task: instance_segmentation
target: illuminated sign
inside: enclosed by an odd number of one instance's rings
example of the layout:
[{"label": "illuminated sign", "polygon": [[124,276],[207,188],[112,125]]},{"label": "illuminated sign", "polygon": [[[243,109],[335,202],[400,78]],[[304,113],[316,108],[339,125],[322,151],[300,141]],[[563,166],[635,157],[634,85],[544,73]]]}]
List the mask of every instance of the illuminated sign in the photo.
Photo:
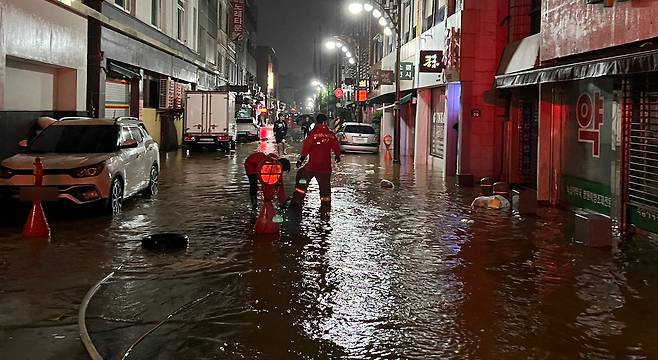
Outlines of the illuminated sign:
[{"label": "illuminated sign", "polygon": [[359,89],[358,92],[358,101],[360,102],[364,102],[367,100],[368,92],[367,90],[363,89]]},{"label": "illuminated sign", "polygon": [[374,73],[374,81],[378,83],[378,85],[393,85],[395,76],[393,71],[391,70],[375,70]]},{"label": "illuminated sign", "polygon": [[443,51],[420,51],[420,59],[419,72],[424,73],[442,73],[445,67],[443,59]]},{"label": "illuminated sign", "polygon": [[231,40],[235,42],[236,41],[240,41],[244,39],[245,29],[244,19],[245,17],[245,4],[244,0],[232,0],[231,3],[232,7],[231,18]]},{"label": "illuminated sign", "polygon": [[598,4],[602,3],[605,7],[612,7],[617,2],[624,2],[629,0],[585,0],[586,2],[586,4]]},{"label": "illuminated sign", "polygon": [[576,107],[576,114],[578,125],[578,130],[577,137],[579,143],[592,143],[592,157],[596,158],[600,158],[600,142],[601,138],[600,129],[604,122],[604,109],[603,111],[604,102],[600,92],[595,92],[593,97],[588,93],[583,93],[579,96]]},{"label": "illuminated sign", "polygon": [[401,62],[400,65],[400,80],[412,80],[414,79],[415,71],[414,64],[411,62]]}]

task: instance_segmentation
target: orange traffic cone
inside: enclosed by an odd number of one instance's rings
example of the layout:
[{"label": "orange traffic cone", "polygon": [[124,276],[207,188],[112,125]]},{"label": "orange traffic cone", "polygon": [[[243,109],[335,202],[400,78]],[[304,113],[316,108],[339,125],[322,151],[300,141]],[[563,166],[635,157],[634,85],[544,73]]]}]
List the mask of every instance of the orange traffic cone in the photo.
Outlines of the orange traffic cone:
[{"label": "orange traffic cone", "polygon": [[[26,223],[23,230],[23,236],[26,238],[50,238],[50,228],[46,219],[40,200],[34,200]],[[40,158],[36,158],[34,164],[35,186],[37,188],[41,188],[43,181],[43,165]]]},{"label": "orange traffic cone", "polygon": [[51,231],[48,223],[43,209],[40,201],[34,201],[31,208],[28,218],[23,230],[23,236],[26,238],[50,238]]},{"label": "orange traffic cone", "polygon": [[272,201],[266,199],[263,203],[261,210],[255,225],[254,230],[255,234],[279,234],[279,225],[273,221],[274,217],[276,214]]}]

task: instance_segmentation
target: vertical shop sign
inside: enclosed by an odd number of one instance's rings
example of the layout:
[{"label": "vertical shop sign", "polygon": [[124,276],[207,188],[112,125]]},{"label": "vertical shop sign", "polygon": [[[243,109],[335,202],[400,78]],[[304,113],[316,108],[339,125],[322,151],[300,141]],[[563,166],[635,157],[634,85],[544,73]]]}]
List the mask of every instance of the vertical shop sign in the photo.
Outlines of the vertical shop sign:
[{"label": "vertical shop sign", "polygon": [[577,138],[580,143],[592,143],[592,157],[599,158],[601,149],[601,127],[604,122],[603,98],[600,92],[595,92],[592,97],[589,93],[585,92],[579,96],[576,107],[576,112],[578,124],[578,131]]},{"label": "vertical shop sign", "polygon": [[400,65],[400,80],[412,80],[414,79],[415,71],[414,64],[410,62],[401,62]]},{"label": "vertical shop sign", "polygon": [[235,42],[243,40],[245,31],[244,22],[245,8],[245,4],[244,0],[232,0],[231,3],[232,7],[231,20],[231,40]]}]

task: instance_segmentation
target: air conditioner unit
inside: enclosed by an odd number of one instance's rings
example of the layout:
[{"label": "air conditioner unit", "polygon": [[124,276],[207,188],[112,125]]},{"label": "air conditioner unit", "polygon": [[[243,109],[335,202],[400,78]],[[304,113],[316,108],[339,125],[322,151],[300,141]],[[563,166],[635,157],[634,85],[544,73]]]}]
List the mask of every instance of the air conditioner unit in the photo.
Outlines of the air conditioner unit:
[{"label": "air conditioner unit", "polygon": [[175,82],[171,79],[167,77],[168,78],[161,78],[159,86],[159,108],[164,109],[172,109],[174,105],[175,86]]}]

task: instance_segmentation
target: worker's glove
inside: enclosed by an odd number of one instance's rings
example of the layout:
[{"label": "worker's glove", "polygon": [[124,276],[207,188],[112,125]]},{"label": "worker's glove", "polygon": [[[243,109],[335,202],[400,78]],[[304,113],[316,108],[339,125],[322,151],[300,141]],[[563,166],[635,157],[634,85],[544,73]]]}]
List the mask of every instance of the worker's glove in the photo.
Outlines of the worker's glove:
[{"label": "worker's glove", "polygon": [[336,155],[335,158],[336,163],[340,163],[341,159],[340,155]]},{"label": "worker's glove", "polygon": [[299,168],[303,166],[302,165],[305,159],[305,156],[300,156],[299,160],[296,163],[296,168],[299,169]]}]

